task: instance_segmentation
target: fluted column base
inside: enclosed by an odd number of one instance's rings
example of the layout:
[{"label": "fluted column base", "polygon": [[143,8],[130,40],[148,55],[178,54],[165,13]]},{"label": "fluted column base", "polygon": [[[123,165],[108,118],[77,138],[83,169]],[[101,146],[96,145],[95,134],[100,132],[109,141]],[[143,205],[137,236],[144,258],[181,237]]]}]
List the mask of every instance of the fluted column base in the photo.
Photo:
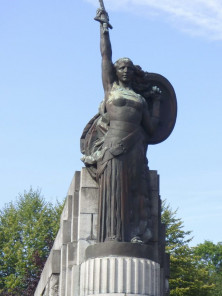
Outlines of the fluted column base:
[{"label": "fluted column base", "polygon": [[95,294],[97,295],[93,294],[93,296],[149,296],[151,295],[136,294],[121,293],[109,293],[105,294]]},{"label": "fluted column base", "polygon": [[105,294],[93,294],[93,296],[148,296],[150,295],[136,294],[130,294],[126,293],[128,294],[124,293],[109,293]]},{"label": "fluted column base", "polygon": [[158,296],[160,295],[160,265],[157,263],[148,259],[131,257],[103,257],[99,258],[95,258],[89,259],[81,264],[80,296],[92,295],[96,296],[109,295],[116,294],[112,296],[133,296],[137,295]]}]

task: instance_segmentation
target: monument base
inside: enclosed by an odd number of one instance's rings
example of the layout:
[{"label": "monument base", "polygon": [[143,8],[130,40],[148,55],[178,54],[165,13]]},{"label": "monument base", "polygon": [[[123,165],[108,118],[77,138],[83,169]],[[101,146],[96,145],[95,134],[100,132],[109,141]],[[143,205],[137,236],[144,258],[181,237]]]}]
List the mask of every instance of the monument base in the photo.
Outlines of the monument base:
[{"label": "monument base", "polygon": [[165,229],[160,220],[160,212],[159,179],[156,171],[149,171],[150,184],[151,188],[150,192],[152,201],[151,212],[153,224],[153,240],[146,245],[142,244],[122,242],[114,242],[96,243],[97,231],[98,205],[99,192],[98,185],[91,177],[85,168],[80,172],[76,172],[69,189],[64,209],[61,218],[60,228],[49,256],[46,262],[39,282],[35,292],[34,296],[86,296],[90,295],[99,296],[165,296],[169,295],[168,285],[169,271],[169,258],[165,253]]},{"label": "monument base", "polygon": [[101,257],[86,260],[81,266],[80,287],[80,296],[97,295],[111,295],[115,293],[126,295],[134,295],[160,296],[160,265],[148,259],[129,257]]},{"label": "monument base", "polygon": [[161,271],[158,254],[155,247],[151,244],[149,245],[134,243],[107,241],[108,242],[94,244],[88,247],[85,252],[85,261],[81,264],[80,279],[80,296],[97,295],[111,295],[115,292],[115,295],[133,295],[160,296],[160,287]]}]

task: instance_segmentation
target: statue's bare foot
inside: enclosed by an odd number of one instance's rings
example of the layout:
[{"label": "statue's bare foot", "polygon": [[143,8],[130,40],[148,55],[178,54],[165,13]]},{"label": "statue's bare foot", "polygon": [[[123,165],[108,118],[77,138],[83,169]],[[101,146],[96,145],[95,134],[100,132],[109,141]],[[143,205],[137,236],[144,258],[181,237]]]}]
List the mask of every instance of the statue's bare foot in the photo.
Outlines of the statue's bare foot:
[{"label": "statue's bare foot", "polygon": [[105,240],[108,241],[116,241],[120,242],[121,240],[116,236],[111,236],[113,237],[109,237]]},{"label": "statue's bare foot", "polygon": [[139,244],[143,243],[143,242],[139,236],[136,236],[131,239],[131,243],[141,243]]}]

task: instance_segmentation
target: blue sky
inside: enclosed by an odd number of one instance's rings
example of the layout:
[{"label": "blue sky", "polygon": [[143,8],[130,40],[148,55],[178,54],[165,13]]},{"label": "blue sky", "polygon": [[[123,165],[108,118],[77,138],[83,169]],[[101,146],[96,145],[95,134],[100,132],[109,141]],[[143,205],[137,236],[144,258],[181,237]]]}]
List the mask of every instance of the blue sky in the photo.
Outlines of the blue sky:
[{"label": "blue sky", "polygon": [[[10,201],[15,201],[17,196],[32,187],[41,189],[43,194],[48,201],[62,200],[66,194],[74,172],[81,169],[79,138],[86,123],[97,111],[99,103],[103,98],[101,79],[99,43],[99,25],[93,19],[98,5],[97,0],[30,1],[26,0],[15,1],[1,0],[0,21],[0,36],[1,40],[0,55],[0,132],[1,136],[0,155],[0,208]],[[167,199],[173,209],[178,209],[178,217],[182,218],[186,229],[193,231],[194,245],[208,239],[216,242],[221,241],[222,193],[222,139],[221,135],[222,119],[222,5],[220,0],[158,0],[105,0],[105,4],[110,16],[110,21],[114,28],[111,32],[114,61],[121,57],[130,57],[135,64],[141,65],[144,70],[163,74],[174,86],[178,101],[178,119],[174,130],[170,137],[163,143],[149,147],[148,156],[150,169],[157,170],[160,175],[160,191],[162,199]]]}]

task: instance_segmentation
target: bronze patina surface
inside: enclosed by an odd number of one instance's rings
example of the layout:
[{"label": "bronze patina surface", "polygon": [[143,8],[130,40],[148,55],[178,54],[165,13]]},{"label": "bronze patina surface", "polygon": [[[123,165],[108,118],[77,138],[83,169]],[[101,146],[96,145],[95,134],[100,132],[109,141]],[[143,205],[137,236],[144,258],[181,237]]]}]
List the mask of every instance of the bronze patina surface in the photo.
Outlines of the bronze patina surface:
[{"label": "bronze patina surface", "polygon": [[148,161],[146,155],[148,145],[162,142],[169,136],[175,125],[177,110],[176,96],[173,87],[167,79],[159,74],[151,73],[143,71],[140,66],[134,65],[130,58],[122,58],[112,63],[112,51],[109,33],[110,23],[102,1],[101,7],[97,12],[96,20],[100,22],[100,46],[102,61],[102,79],[104,91],[104,99],[99,108],[99,113],[94,116],[84,129],[81,139],[81,151],[84,155],[82,159],[91,175],[99,184],[100,197],[99,201],[98,242],[113,241],[139,243],[146,244],[153,240],[153,225],[151,213],[151,198],[149,186],[149,174]]}]

